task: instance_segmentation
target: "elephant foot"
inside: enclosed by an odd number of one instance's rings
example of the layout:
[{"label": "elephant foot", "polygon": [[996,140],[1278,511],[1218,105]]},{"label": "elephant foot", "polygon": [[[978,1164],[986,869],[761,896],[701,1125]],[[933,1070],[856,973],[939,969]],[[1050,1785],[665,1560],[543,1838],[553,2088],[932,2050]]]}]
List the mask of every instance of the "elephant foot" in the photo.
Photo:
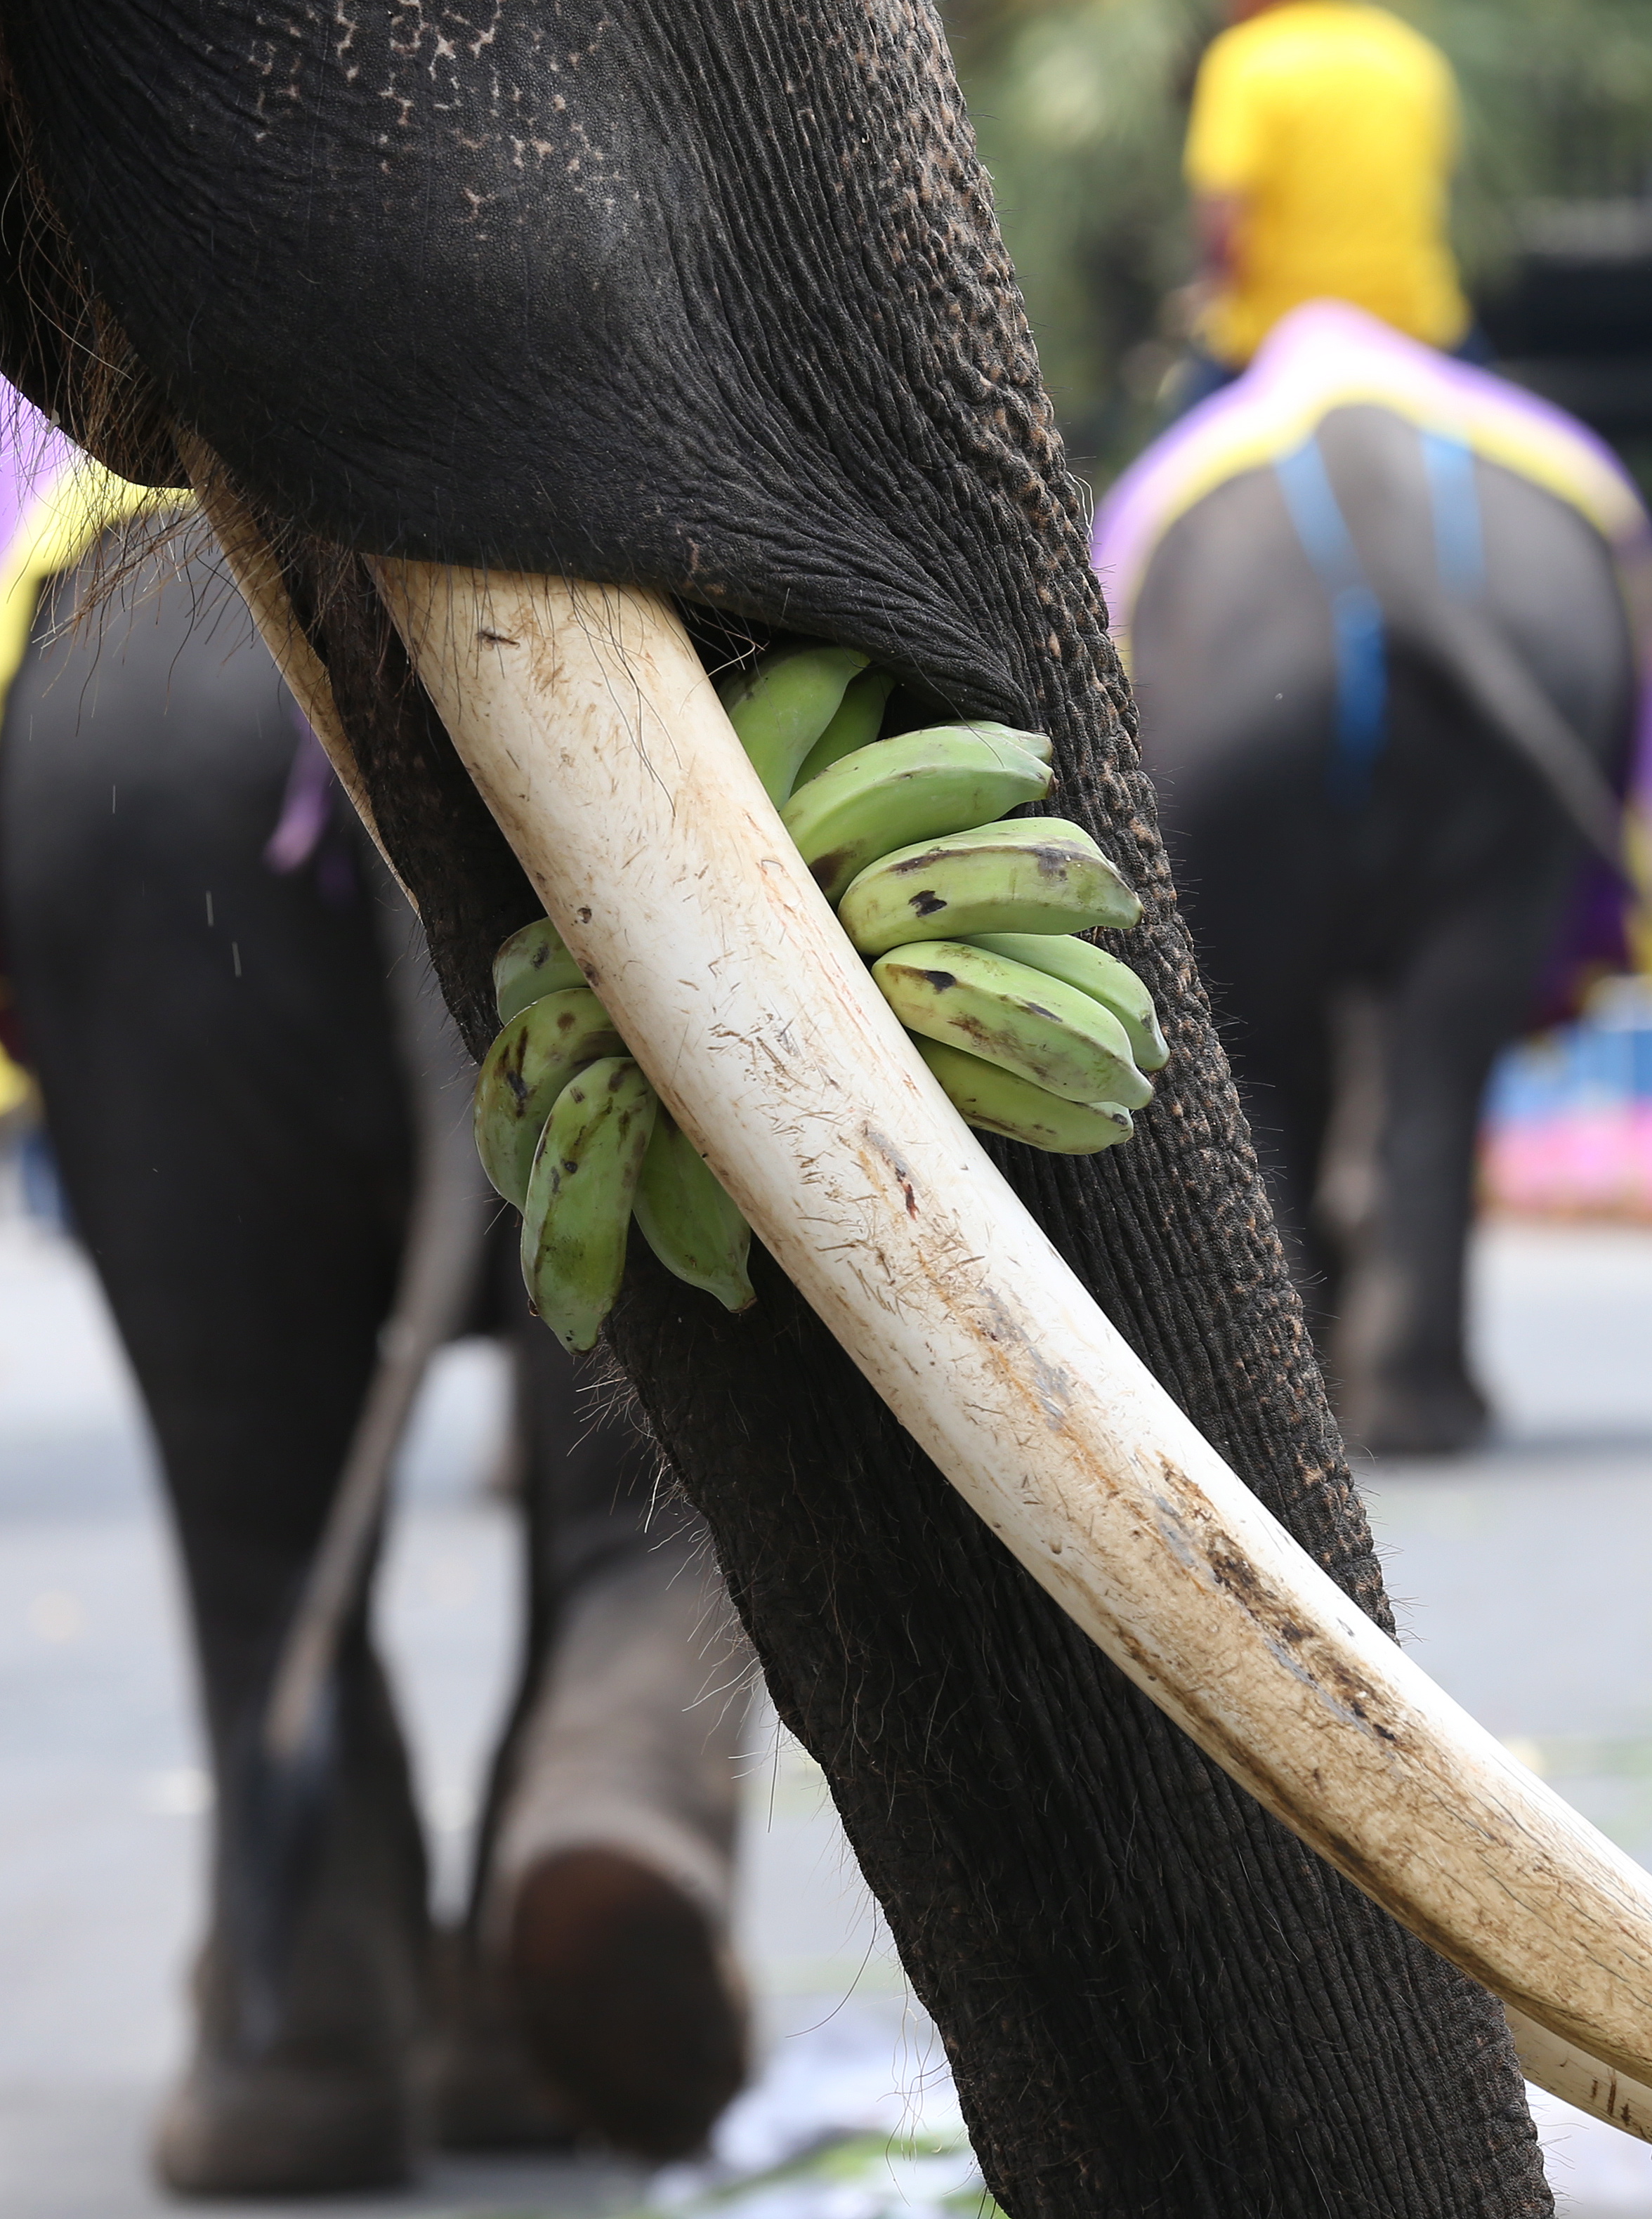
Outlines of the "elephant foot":
[{"label": "elephant foot", "polygon": [[196,2054],[158,2120],[152,2159],[162,2185],[183,2197],[276,2196],[357,2191],[402,2185],[414,2171],[425,2142],[432,1973],[423,1850],[399,1734],[376,1664],[360,1654],[348,1660],[339,1690],[340,1745],[320,1793],[307,1854],[273,1861],[258,1826],[267,1808],[233,1762],[221,1768],[217,1893],[213,1926],[194,1979]]},{"label": "elephant foot", "polygon": [[1415,1385],[1389,1383],[1376,1389],[1357,1434],[1365,1446],[1376,1457],[1400,1458],[1456,1455],[1475,1448],[1484,1438],[1489,1423],[1489,1407],[1484,1396],[1465,1376]]},{"label": "elephant foot", "polygon": [[446,1937],[440,1981],[442,2034],[434,2076],[434,2104],[439,2141],[448,2149],[488,2152],[567,2149],[578,2139],[573,2109],[543,2074],[524,2040],[512,1983],[503,1965],[482,1956],[463,1933]]},{"label": "elephant foot", "polygon": [[403,1923],[365,1905],[334,1903],[351,1930],[342,1933],[330,1918],[289,1986],[282,2023],[268,2042],[252,2054],[236,2038],[227,2009],[236,1982],[218,1946],[208,1945],[196,1983],[201,2023],[196,2055],[161,2113],[153,2142],[153,2167],[161,2185],[180,2197],[255,2197],[357,2191],[401,2185],[411,2178],[426,2141],[422,1964],[418,1935],[391,1930]]},{"label": "elephant foot", "polygon": [[667,1879],[618,1850],[589,1847],[548,1858],[527,1873],[518,1888],[507,1957],[519,2022],[527,2045],[548,2081],[564,2094],[578,2131],[656,2162],[686,2156],[703,2148],[714,2122],[743,2083],[748,2059],[745,2000],[730,1953],[705,1913]]},{"label": "elephant foot", "polygon": [[419,2145],[417,2108],[406,2075],[358,2073],[334,2066],[299,2067],[202,2058],[195,2063],[162,2113],[154,2146],[154,2168],[164,2187],[183,2197],[261,2197],[357,2191],[401,2185],[411,2177]]},{"label": "elephant foot", "polygon": [[689,1540],[626,1550],[599,1567],[565,1604],[556,1644],[510,1750],[476,1928],[475,1993],[504,1999],[521,2049],[542,2082],[541,2100],[578,2135],[655,2161],[700,2149],[717,2115],[740,2087],[748,2059],[744,1992],[727,1942],[743,1698],[744,1650],[722,1588]]}]

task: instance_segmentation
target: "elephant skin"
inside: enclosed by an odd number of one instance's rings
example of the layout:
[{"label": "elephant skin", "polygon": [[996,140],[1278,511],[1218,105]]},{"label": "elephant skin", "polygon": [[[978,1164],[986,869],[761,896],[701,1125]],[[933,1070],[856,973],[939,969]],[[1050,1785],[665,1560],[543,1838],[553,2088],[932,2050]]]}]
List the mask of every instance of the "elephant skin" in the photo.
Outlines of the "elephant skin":
[{"label": "elephant skin", "polygon": [[[1419,435],[1399,417],[1366,405],[1332,412],[1319,435],[1326,466],[1388,633],[1386,734],[1365,797],[1344,799],[1334,781],[1338,674],[1328,599],[1308,562],[1272,469],[1247,471],[1207,494],[1170,527],[1143,575],[1132,626],[1133,674],[1166,841],[1200,960],[1225,1020],[1224,1039],[1353,1436],[1381,1452],[1438,1452],[1463,1448],[1482,1428],[1486,1407],[1464,1356],[1464,1268],[1480,1104],[1493,1060],[1527,1016],[1584,850],[1556,796],[1511,742],[1495,711],[1438,652],[1430,618],[1446,602]],[[1606,543],[1574,508],[1506,467],[1474,466],[1485,580],[1475,602],[1607,778],[1620,773],[1630,739],[1636,674],[1624,605]],[[1345,1247],[1316,1194],[1339,1096],[1343,1123],[1364,1122],[1376,1172],[1353,1241]]]},{"label": "elephant skin", "polygon": [[[1165,1011],[1174,1060],[1132,1146],[1093,1160],[992,1153],[1109,1316],[1262,1500],[1365,1611],[1392,1630],[1380,1574],[1176,901],[1084,539],[1084,500],[1067,471],[937,18],[914,0],[856,8],[744,4],[341,7],[8,0],[0,10],[15,130],[0,367],[107,457],[164,476],[169,420],[205,438],[262,518],[336,696],[388,849],[419,902],[442,982],[474,1053],[486,1044],[491,951],[536,905],[411,677],[360,558],[393,551],[639,582],[677,596],[713,665],[784,627],[854,645],[898,673],[897,725],[941,708],[1052,734],[1058,811],[1092,829],[1146,904],[1126,954]],[[818,1760],[916,1988],[939,2023],[987,2181],[1011,2215],[1528,2214],[1552,2208],[1500,2011],[1248,1801],[1075,1631],[921,1457],[779,1275],[757,1259],[758,1308],[731,1320],[636,1254],[609,1334],[674,1471],[701,1512],[782,1715]]]}]

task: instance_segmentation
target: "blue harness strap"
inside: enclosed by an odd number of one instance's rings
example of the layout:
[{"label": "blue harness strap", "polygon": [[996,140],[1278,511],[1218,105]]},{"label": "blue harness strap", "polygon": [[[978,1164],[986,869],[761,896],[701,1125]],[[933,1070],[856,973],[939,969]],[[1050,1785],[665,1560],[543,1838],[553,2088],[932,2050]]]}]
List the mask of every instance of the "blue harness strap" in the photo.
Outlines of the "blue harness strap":
[{"label": "blue harness strap", "polygon": [[1432,512],[1437,568],[1441,585],[1448,595],[1470,600],[1483,591],[1486,573],[1484,538],[1473,450],[1461,438],[1433,431],[1424,431],[1419,437]]},{"label": "blue harness strap", "polygon": [[1364,804],[1387,736],[1388,665],[1382,607],[1368,582],[1325,466],[1317,438],[1311,436],[1301,447],[1276,463],[1275,469],[1297,536],[1330,603],[1336,660],[1337,717],[1335,741],[1326,780],[1332,799],[1339,806],[1353,811]]},{"label": "blue harness strap", "polygon": [[[1383,621],[1326,471],[1317,438],[1313,437],[1274,465],[1296,534],[1331,605],[1337,670],[1337,730],[1327,781],[1333,800],[1351,811],[1364,804],[1387,736],[1388,670]],[[1483,592],[1486,575],[1484,535],[1473,450],[1461,437],[1426,429],[1419,435],[1432,515],[1437,572],[1443,592],[1452,598],[1474,599]]]}]

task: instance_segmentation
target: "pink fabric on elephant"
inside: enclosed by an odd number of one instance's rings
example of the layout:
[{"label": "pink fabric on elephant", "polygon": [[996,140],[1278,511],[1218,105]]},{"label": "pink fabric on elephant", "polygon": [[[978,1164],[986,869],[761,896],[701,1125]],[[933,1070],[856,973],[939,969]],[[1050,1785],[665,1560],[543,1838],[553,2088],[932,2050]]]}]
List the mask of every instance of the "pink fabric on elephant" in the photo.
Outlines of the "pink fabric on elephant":
[{"label": "pink fabric on elephant", "polygon": [[29,500],[78,451],[65,435],[54,429],[32,404],[4,381],[0,379],[0,550],[7,545]]}]

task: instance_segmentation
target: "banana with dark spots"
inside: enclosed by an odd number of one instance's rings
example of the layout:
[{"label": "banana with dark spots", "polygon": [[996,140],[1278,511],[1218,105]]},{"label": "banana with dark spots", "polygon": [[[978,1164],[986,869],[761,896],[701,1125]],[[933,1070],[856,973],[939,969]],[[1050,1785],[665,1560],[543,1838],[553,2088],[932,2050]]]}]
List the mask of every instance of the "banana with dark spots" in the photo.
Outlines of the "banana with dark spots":
[{"label": "banana with dark spots", "polygon": [[[626,1085],[635,1066],[625,1057],[624,1042],[595,996],[584,986],[560,982],[580,976],[574,959],[549,920],[539,920],[502,945],[493,967],[503,1024],[483,1063],[475,1090],[475,1124],[479,1153],[494,1185],[520,1209],[531,1212],[532,1183],[542,1143],[561,1109],[567,1116],[587,1097],[586,1075],[600,1061],[627,1060]],[[662,1263],[678,1276],[737,1312],[755,1300],[745,1267],[751,1234],[742,1215],[649,1089],[654,1134],[637,1181],[634,1202],[639,1228]],[[539,1242],[537,1271],[541,1312],[588,1321],[589,1286],[555,1296],[550,1283],[569,1252],[566,1244]],[[576,1078],[582,1085],[580,1096],[567,1098]]]},{"label": "banana with dark spots", "polygon": [[562,1087],[546,1122],[533,1160],[525,1202],[520,1254],[525,1281],[536,1311],[568,1349],[580,1352],[593,1347],[623,1281],[628,1231],[634,1198],[656,1116],[657,1097],[634,1060],[616,1054],[593,1061]]},{"label": "banana with dark spots", "polygon": [[846,755],[795,791],[780,812],[784,823],[829,902],[838,901],[860,871],[895,848],[977,827],[1047,792],[1052,777],[1047,765],[1009,738],[945,726],[879,741]]},{"label": "banana with dark spots", "polygon": [[556,991],[584,985],[586,982],[578,963],[548,917],[526,926],[502,944],[493,961],[493,979],[500,1022],[506,1022],[533,1001]]},{"label": "banana with dark spots", "polygon": [[473,1112],[477,1148],[485,1171],[496,1190],[519,1209],[524,1208],[535,1150],[560,1091],[582,1066],[599,1059],[624,1054],[624,1044],[596,995],[581,987],[561,990],[533,1000],[506,1023],[490,1047],[477,1075]]},{"label": "banana with dark spots", "polygon": [[915,1033],[976,1055],[1071,1102],[1116,1103],[1128,1110],[1143,1107],[1152,1098],[1153,1086],[1133,1063],[1127,1035],[1113,1013],[1082,991],[1049,975],[960,941],[912,943],[885,954],[873,965],[873,976],[904,1025]]},{"label": "banana with dark spots", "polygon": [[966,1123],[1048,1153],[1092,1154],[1130,1139],[1133,1128],[1130,1111],[1114,1103],[1080,1103],[1066,1100],[1009,1071],[946,1043],[915,1035],[915,1047]]},{"label": "banana with dark spots", "polygon": [[960,940],[996,931],[1066,934],[1101,926],[1127,928],[1140,920],[1141,904],[1086,831],[1065,819],[1033,817],[990,824],[944,838],[900,848],[860,872],[841,900],[838,915],[856,948],[869,957],[927,936]]},{"label": "banana with dark spots", "polygon": [[1051,974],[1088,994],[1113,1012],[1125,1029],[1137,1067],[1146,1072],[1158,1072],[1170,1057],[1149,990],[1129,967],[1104,950],[1069,935],[1005,932],[970,935],[973,945]]}]

